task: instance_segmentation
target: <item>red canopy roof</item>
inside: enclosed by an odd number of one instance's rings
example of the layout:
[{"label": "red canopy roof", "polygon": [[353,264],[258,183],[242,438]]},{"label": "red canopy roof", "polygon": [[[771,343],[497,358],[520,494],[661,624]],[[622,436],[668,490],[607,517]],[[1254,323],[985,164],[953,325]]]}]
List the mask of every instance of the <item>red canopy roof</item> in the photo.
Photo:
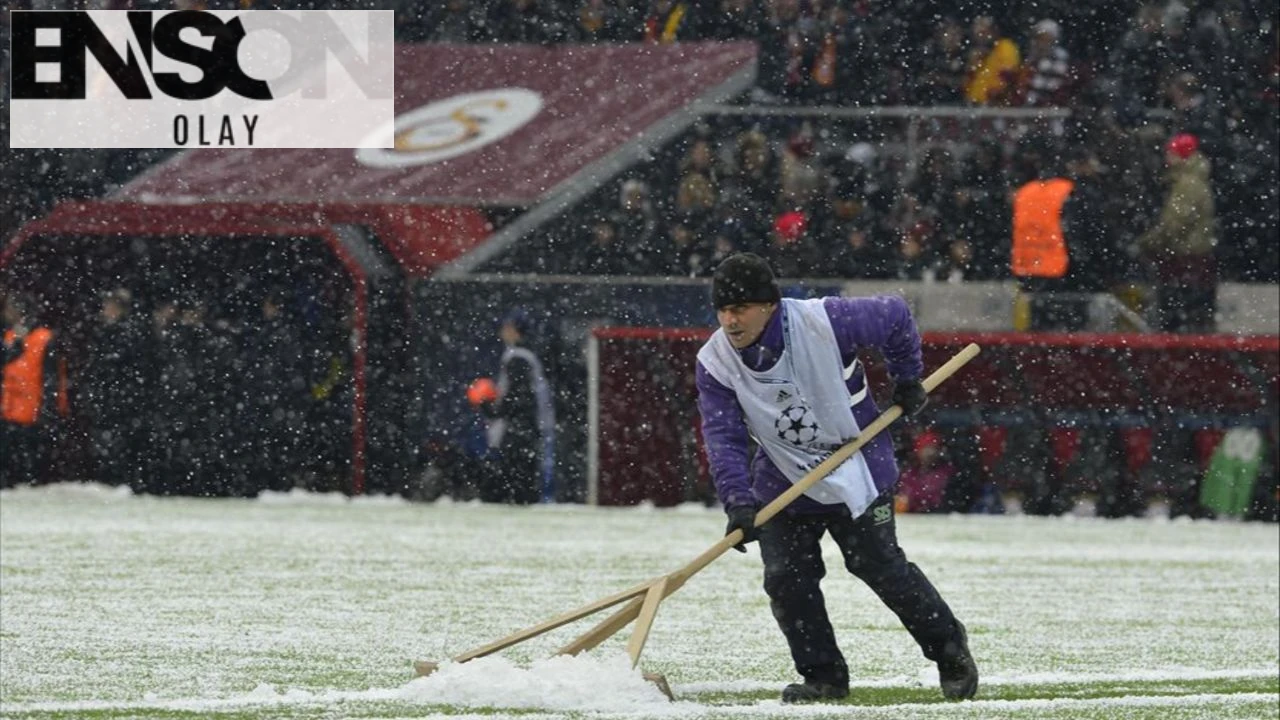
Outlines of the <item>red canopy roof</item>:
[{"label": "red canopy roof", "polygon": [[[275,202],[427,203],[438,205],[532,206],[564,182],[717,87],[754,70],[755,46],[750,43],[684,43],[671,45],[537,46],[428,44],[398,46],[396,59],[397,131],[410,112],[417,116],[418,139],[405,135],[409,151],[430,143],[449,142],[450,123],[476,135],[490,134],[491,140],[452,157],[400,167],[378,167],[359,160],[354,150],[196,150],[183,153],[122,188],[115,198],[158,203],[228,201]],[[458,118],[459,106],[448,104],[462,94],[506,92],[515,99],[487,117]],[[432,110],[413,113],[435,103],[440,114],[431,118]],[[406,153],[381,152],[397,161]],[[523,112],[513,119],[500,113]]]}]

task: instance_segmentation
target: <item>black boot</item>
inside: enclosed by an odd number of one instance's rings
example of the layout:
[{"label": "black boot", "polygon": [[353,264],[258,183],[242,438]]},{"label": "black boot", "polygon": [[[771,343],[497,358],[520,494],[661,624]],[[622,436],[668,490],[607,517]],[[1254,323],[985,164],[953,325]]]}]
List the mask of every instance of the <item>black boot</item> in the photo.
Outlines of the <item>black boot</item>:
[{"label": "black boot", "polygon": [[787,685],[782,692],[781,701],[785,704],[801,704],[833,699],[840,699],[848,696],[848,687],[817,682],[807,681],[803,683],[795,683]]},{"label": "black boot", "polygon": [[967,632],[963,624],[957,620],[958,638],[947,643],[942,658],[938,660],[940,683],[944,696],[950,700],[972,699],[978,690],[979,673],[968,647]]}]

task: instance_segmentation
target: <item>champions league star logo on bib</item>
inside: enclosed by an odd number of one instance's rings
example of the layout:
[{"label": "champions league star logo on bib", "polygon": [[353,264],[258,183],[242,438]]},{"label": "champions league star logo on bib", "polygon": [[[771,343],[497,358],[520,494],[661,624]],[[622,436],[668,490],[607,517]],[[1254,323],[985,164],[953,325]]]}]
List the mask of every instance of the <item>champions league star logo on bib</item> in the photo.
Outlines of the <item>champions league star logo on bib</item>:
[{"label": "champions league star logo on bib", "polygon": [[779,438],[788,443],[797,447],[805,447],[812,443],[818,436],[818,424],[811,409],[807,405],[797,404],[792,404],[782,411],[775,421],[775,427]]}]

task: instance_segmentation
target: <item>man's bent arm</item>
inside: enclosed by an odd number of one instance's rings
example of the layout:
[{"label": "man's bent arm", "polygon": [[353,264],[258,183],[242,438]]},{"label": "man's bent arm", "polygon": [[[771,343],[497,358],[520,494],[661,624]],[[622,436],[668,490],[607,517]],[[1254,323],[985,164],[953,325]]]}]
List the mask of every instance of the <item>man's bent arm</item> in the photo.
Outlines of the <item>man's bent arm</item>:
[{"label": "man's bent arm", "polygon": [[726,507],[757,504],[751,489],[749,470],[749,435],[743,416],[743,412],[733,391],[716,380],[699,361],[696,370],[696,384],[698,391],[698,406],[702,419],[702,431],[714,484],[720,501]]},{"label": "man's bent arm", "polygon": [[881,296],[853,298],[827,297],[824,304],[836,336],[842,358],[849,362],[860,347],[876,347],[883,353],[889,373],[895,380],[918,379],[923,373],[920,337],[909,307],[904,299],[894,294]]}]

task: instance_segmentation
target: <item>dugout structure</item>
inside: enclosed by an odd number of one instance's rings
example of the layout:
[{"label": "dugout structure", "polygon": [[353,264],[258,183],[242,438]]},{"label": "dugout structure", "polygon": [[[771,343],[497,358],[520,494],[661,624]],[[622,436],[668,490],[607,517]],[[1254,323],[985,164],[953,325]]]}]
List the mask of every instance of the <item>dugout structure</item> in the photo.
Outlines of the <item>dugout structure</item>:
[{"label": "dugout structure", "polygon": [[[689,108],[725,100],[753,85],[756,47],[750,42],[701,42],[656,47],[640,44],[586,46],[403,44],[396,46],[397,148],[384,150],[294,149],[246,151],[209,148],[178,153],[95,203],[68,203],[22,229],[0,251],[0,284],[34,294],[64,338],[91,324],[97,295],[123,277],[143,296],[145,312],[159,293],[151,281],[188,290],[214,304],[249,275],[273,274],[276,286],[322,287],[335,354],[347,354],[349,397],[342,398],[345,441],[345,457],[345,487],[349,492],[406,490],[419,469],[416,444],[457,428],[463,409],[439,400],[462,396],[443,367],[458,367],[472,336],[489,337],[505,308],[488,299],[442,306],[414,302],[439,275],[458,274],[506,252],[523,234],[572,205],[688,128],[699,115]],[[155,270],[189,267],[164,280]],[[448,333],[456,319],[467,331],[461,335]],[[585,85],[594,89],[590,94],[563,91]]]},{"label": "dugout structure", "polygon": [[[87,476],[82,399],[77,396],[76,365],[87,357],[101,293],[123,285],[134,293],[137,311],[149,314],[161,300],[175,297],[216,309],[223,318],[245,310],[226,306],[248,289],[270,284],[288,288],[308,316],[299,331],[335,359],[337,387],[321,419],[299,430],[317,451],[329,457],[336,488],[355,494],[398,489],[411,469],[415,450],[400,429],[415,412],[410,406],[415,336],[405,331],[411,320],[406,284],[478,243],[488,232],[485,217],[471,208],[358,204],[218,203],[184,205],[100,201],[59,205],[48,217],[24,226],[0,251],[0,279],[5,287],[33,295],[41,309],[42,320],[59,332],[60,352],[70,359],[70,433],[59,433],[55,479],[79,479]],[[232,386],[242,378],[235,376],[226,379]]]},{"label": "dugout structure", "polygon": [[[1172,427],[1194,433],[1196,454],[1204,461],[1226,428],[1241,426],[1275,427],[1280,389],[1280,337],[1088,334],[962,333],[923,333],[924,367],[936,367],[968,343],[978,343],[984,350],[955,381],[938,389],[921,423],[971,429],[979,441],[982,467],[989,473],[998,469],[1012,431],[1032,426],[1045,429],[1049,468],[1064,469],[1080,454],[1092,428],[1112,428],[1124,441],[1125,462],[1135,470],[1150,461],[1159,433]],[[705,328],[661,328],[607,327],[595,329],[588,342],[588,503],[606,505],[631,505],[644,502],[665,506],[711,497],[709,473],[699,439],[695,379],[696,352],[713,331]],[[863,358],[873,391],[881,402],[891,386],[881,359],[868,351]],[[995,478],[1007,490],[1019,490],[1017,477]]]}]

